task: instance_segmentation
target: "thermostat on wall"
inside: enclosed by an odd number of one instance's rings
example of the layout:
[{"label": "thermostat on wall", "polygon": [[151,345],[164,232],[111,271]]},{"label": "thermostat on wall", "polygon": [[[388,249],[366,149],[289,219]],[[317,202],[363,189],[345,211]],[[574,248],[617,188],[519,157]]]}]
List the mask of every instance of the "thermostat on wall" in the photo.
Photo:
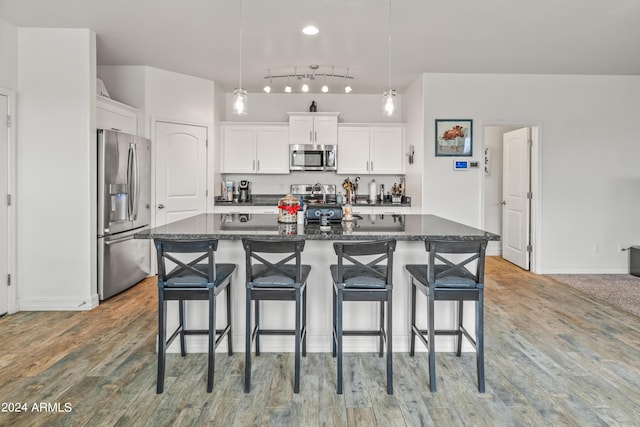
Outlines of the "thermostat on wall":
[{"label": "thermostat on wall", "polygon": [[468,170],[470,166],[470,162],[466,160],[454,160],[453,163],[453,169],[456,170]]}]

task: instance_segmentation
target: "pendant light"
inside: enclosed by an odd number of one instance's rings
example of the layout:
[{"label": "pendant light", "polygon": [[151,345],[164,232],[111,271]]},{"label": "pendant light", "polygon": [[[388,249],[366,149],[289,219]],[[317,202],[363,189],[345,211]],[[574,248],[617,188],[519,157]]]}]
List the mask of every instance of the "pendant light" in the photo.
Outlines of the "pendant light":
[{"label": "pendant light", "polygon": [[388,5],[389,9],[388,16],[388,87],[383,93],[383,114],[387,116],[394,116],[396,109],[396,99],[397,93],[395,89],[391,89],[391,0],[388,0]]},{"label": "pendant light", "polygon": [[240,4],[240,28],[239,33],[240,37],[239,62],[239,83],[238,88],[234,89],[233,94],[233,115],[246,115],[248,111],[248,104],[247,91],[242,88],[242,35],[243,19],[242,0],[238,3]]},{"label": "pendant light", "polygon": [[323,77],[323,84],[321,90],[324,93],[328,93],[329,89],[326,83],[326,72]]}]

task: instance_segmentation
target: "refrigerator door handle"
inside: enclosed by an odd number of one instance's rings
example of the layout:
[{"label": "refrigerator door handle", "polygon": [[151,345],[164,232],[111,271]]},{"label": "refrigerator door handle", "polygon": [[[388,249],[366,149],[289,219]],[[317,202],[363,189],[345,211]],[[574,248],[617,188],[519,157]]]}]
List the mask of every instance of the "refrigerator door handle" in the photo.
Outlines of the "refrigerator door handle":
[{"label": "refrigerator door handle", "polygon": [[138,215],[139,201],[139,173],[137,152],[135,144],[131,143],[129,147],[129,151],[127,180],[129,184],[129,220],[135,221]]}]

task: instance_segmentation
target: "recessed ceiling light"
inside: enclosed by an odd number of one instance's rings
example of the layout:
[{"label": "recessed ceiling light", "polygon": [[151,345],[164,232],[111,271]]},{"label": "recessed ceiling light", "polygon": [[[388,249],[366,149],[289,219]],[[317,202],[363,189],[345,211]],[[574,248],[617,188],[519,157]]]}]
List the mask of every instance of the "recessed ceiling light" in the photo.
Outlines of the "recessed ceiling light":
[{"label": "recessed ceiling light", "polygon": [[319,33],[319,29],[316,27],[312,25],[310,25],[303,28],[302,32],[307,35],[315,35]]}]

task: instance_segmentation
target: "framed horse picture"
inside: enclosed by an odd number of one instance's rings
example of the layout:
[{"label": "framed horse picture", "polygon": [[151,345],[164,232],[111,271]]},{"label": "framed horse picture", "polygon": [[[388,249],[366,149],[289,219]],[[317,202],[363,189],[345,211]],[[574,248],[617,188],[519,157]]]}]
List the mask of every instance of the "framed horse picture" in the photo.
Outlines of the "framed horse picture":
[{"label": "framed horse picture", "polygon": [[435,156],[462,156],[471,157],[473,152],[472,147],[472,120],[450,119],[435,119]]}]

